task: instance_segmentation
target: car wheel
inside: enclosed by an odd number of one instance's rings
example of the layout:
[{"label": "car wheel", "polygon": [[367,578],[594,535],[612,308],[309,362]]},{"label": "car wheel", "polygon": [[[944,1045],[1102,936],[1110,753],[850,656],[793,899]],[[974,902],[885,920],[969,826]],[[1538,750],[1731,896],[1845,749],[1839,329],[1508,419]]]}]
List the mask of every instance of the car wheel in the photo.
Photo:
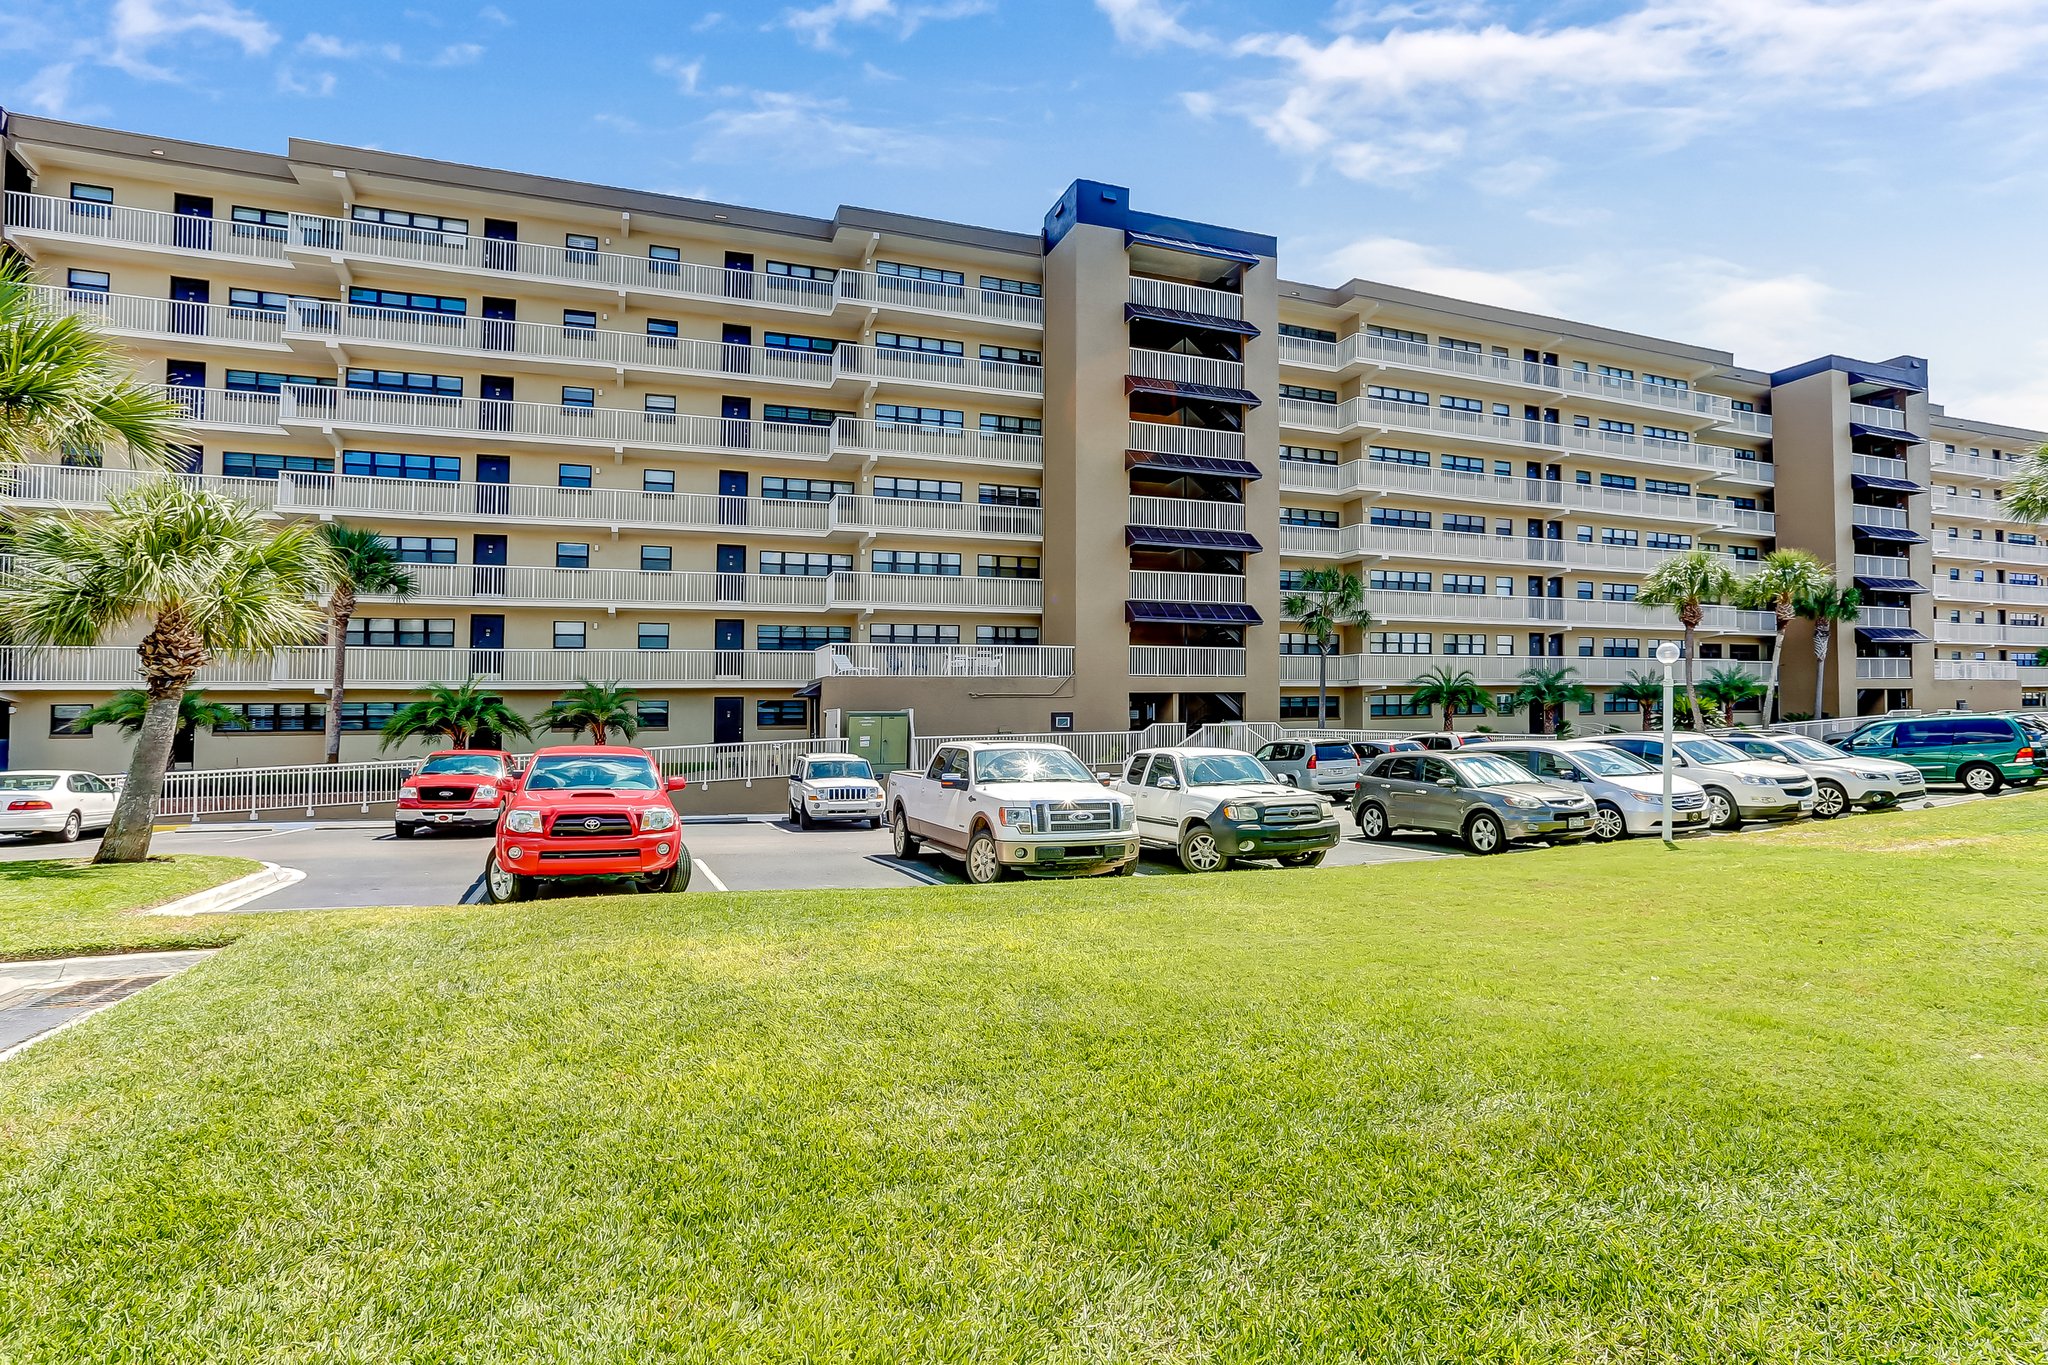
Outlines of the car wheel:
[{"label": "car wheel", "polygon": [[485,889],[493,903],[504,904],[533,899],[536,887],[534,878],[510,871],[503,866],[494,850],[487,860],[485,882]]},{"label": "car wheel", "polygon": [[997,882],[1003,875],[999,846],[986,829],[977,832],[970,840],[964,862],[964,868],[968,881],[979,886]]},{"label": "car wheel", "polygon": [[1971,792],[1988,795],[1996,793],[2003,784],[2003,778],[1997,769],[1987,764],[1976,763],[1965,766],[1957,775],[1962,785]]},{"label": "car wheel", "polygon": [[1133,876],[1137,875],[1139,858],[1134,857],[1116,868],[1111,875],[1122,877]]},{"label": "car wheel", "polygon": [[1464,837],[1465,844],[1473,853],[1484,855],[1498,852],[1506,843],[1505,832],[1501,822],[1493,815],[1482,812],[1475,815],[1466,826]]},{"label": "car wheel", "polygon": [[1358,827],[1363,837],[1374,842],[1389,838],[1391,828],[1385,810],[1375,802],[1366,802],[1359,807],[1356,818]]},{"label": "car wheel", "polygon": [[687,885],[687,875],[683,870],[685,865],[680,858],[678,863],[658,872],[636,879],[636,890],[644,894],[665,894],[684,889]]},{"label": "car wheel", "polygon": [[1614,842],[1628,837],[1628,828],[1624,814],[1618,807],[1608,802],[1598,802],[1596,806],[1592,824],[1591,836],[1597,842]]},{"label": "car wheel", "polygon": [[801,828],[808,830],[816,827],[817,822],[806,808],[799,808],[798,815],[798,822]]},{"label": "car wheel", "polygon": [[872,830],[878,830],[882,825],[882,819],[878,816],[868,818],[867,823],[868,827]]},{"label": "car wheel", "polygon": [[1831,819],[1844,814],[1849,808],[1849,801],[1845,789],[1836,783],[1824,780],[1817,783],[1816,801],[1813,813],[1816,818]]},{"label": "car wheel", "polygon": [[1325,859],[1327,850],[1319,850],[1313,852],[1286,856],[1278,859],[1281,866],[1289,868],[1312,868],[1320,865]]},{"label": "car wheel", "polygon": [[900,803],[894,810],[892,820],[892,842],[895,856],[905,859],[913,859],[919,856],[921,845],[919,839],[909,831],[906,813]]},{"label": "car wheel", "polygon": [[1206,825],[1193,824],[1182,834],[1178,847],[1178,857],[1183,867],[1190,873],[1207,873],[1224,869],[1228,861],[1218,845],[1214,833]]},{"label": "car wheel", "polygon": [[1740,827],[1742,820],[1739,807],[1730,794],[1720,789],[1709,787],[1706,791],[1706,801],[1710,828],[1717,830],[1734,830]]},{"label": "car wheel", "polygon": [[82,826],[80,813],[74,810],[67,817],[64,825],[58,830],[43,836],[52,842],[71,843],[78,841]]}]

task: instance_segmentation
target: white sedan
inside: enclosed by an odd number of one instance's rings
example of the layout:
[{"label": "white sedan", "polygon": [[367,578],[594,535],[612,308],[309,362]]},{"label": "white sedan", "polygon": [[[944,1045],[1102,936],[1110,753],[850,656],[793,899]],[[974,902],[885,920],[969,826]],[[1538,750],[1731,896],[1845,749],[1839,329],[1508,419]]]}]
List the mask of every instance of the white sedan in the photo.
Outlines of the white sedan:
[{"label": "white sedan", "polygon": [[48,837],[61,842],[74,842],[87,830],[105,830],[112,820],[118,796],[114,786],[95,774],[69,771],[0,771],[0,833]]}]

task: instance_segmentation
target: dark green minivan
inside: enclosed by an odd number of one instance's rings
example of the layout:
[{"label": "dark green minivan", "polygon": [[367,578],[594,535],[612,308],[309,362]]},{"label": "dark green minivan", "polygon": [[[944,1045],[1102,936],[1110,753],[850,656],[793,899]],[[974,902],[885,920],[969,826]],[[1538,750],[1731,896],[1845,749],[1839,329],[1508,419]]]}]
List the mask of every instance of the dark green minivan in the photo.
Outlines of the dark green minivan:
[{"label": "dark green minivan", "polygon": [[1956,782],[1980,794],[1994,792],[2007,782],[2031,786],[2041,775],[2039,742],[2029,728],[2006,716],[1995,714],[1953,714],[1874,721],[1859,728],[1843,746],[1850,754],[1904,761],[1919,769],[1930,782]]}]

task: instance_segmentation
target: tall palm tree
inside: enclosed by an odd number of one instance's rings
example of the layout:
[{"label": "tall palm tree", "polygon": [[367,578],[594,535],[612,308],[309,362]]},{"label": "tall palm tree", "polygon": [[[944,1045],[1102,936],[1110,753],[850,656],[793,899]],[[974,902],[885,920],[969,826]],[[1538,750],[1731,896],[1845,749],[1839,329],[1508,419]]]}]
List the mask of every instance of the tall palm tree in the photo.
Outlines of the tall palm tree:
[{"label": "tall palm tree", "polygon": [[1314,568],[1304,571],[1299,589],[1283,598],[1282,611],[1286,618],[1297,622],[1318,648],[1318,728],[1327,728],[1327,661],[1339,643],[1342,628],[1350,624],[1369,629],[1374,618],[1363,603],[1364,583],[1355,575],[1329,568]]},{"label": "tall palm tree", "polygon": [[1775,637],[1768,682],[1764,689],[1762,716],[1767,723],[1775,713],[1785,638],[1800,599],[1833,580],[1833,569],[1810,552],[1796,549],[1778,549],[1764,556],[1757,570],[1741,583],[1737,597],[1745,609],[1773,611],[1775,618]]},{"label": "tall palm tree", "polygon": [[1801,599],[1795,606],[1797,614],[1813,623],[1813,648],[1816,664],[1814,718],[1823,718],[1824,674],[1834,628],[1838,623],[1853,623],[1860,615],[1860,593],[1858,589],[1828,582]]},{"label": "tall palm tree", "polygon": [[342,707],[346,689],[348,628],[361,596],[409,598],[417,584],[388,540],[376,532],[339,523],[326,523],[322,530],[337,563],[326,604],[331,668],[330,687],[324,729],[325,762],[338,764],[340,757]]},{"label": "tall palm tree", "polygon": [[2003,508],[2014,519],[2037,523],[2048,521],[2048,444],[2024,457],[2019,471],[2009,482]]},{"label": "tall palm tree", "polygon": [[38,282],[25,260],[10,255],[0,259],[0,466],[23,463],[64,450],[96,451],[123,450],[137,467],[169,468],[180,442],[186,440],[182,408],[172,399],[133,378],[127,359],[88,316],[55,307],[36,292]]},{"label": "tall palm tree", "polygon": [[193,488],[166,476],[113,496],[104,515],[44,517],[30,522],[17,534],[14,576],[0,586],[0,629],[25,645],[92,646],[123,626],[141,625],[146,631],[137,651],[147,705],[115,815],[94,861],[137,862],[148,856],[152,817],[174,740],[184,696],[198,672],[220,657],[255,657],[315,637],[321,620],[315,601],[331,573],[332,558],[314,526],[303,523],[271,527],[259,509],[234,497]]},{"label": "tall palm tree", "polygon": [[1701,712],[1695,683],[1696,633],[1706,606],[1726,602],[1737,590],[1739,580],[1719,555],[1702,549],[1695,549],[1673,556],[1647,574],[1635,600],[1642,605],[1672,607],[1680,622],[1685,639],[1684,678],[1689,708],[1696,717]]},{"label": "tall palm tree", "polygon": [[1725,721],[1732,723],[1737,706],[1766,694],[1766,685],[1746,670],[1731,665],[1711,670],[1701,684],[1701,690],[1710,702],[1719,707]]},{"label": "tall palm tree", "polygon": [[[139,733],[147,717],[148,697],[142,689],[122,689],[72,722],[81,731],[104,725],[116,726],[123,734],[132,737]],[[180,699],[172,755],[184,737],[201,729],[216,730],[235,727],[241,723],[241,716],[230,707],[208,701],[201,690],[187,690]]]},{"label": "tall palm tree", "polygon": [[1653,710],[1662,705],[1664,690],[1662,676],[1632,670],[1625,681],[1612,687],[1609,695],[1632,701],[1638,704],[1644,732],[1652,729]]},{"label": "tall palm tree", "polygon": [[640,727],[637,715],[638,694],[631,688],[614,683],[598,684],[579,678],[578,686],[553,703],[541,719],[549,727],[590,732],[594,745],[606,745],[608,731],[618,730],[622,738],[630,740],[638,734]]},{"label": "tall palm tree", "polygon": [[1577,679],[1576,668],[1571,666],[1551,668],[1533,664],[1522,671],[1518,678],[1519,686],[1515,696],[1515,706],[1530,706],[1534,734],[1547,734],[1554,728],[1553,713],[1570,704],[1589,704],[1593,699],[1593,692]]},{"label": "tall palm tree", "polygon": [[408,739],[431,736],[443,736],[454,749],[467,748],[482,733],[525,738],[532,734],[533,725],[509,708],[502,697],[484,690],[474,677],[456,686],[434,683],[417,690],[420,698],[399,709],[382,727],[380,748],[387,749]]},{"label": "tall palm tree", "polygon": [[1482,713],[1492,708],[1492,699],[1469,670],[1440,666],[1412,680],[1413,700],[1429,708],[1440,706],[1444,709],[1446,731],[1455,731],[1455,717],[1459,712]]}]

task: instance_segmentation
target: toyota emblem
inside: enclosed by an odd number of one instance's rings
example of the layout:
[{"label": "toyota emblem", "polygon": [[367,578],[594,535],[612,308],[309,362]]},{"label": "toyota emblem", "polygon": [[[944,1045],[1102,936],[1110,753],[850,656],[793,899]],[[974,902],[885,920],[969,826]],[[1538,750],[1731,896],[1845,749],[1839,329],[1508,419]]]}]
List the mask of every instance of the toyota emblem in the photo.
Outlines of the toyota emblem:
[{"label": "toyota emblem", "polygon": [[586,819],[583,823],[585,829],[593,831],[596,831],[602,828],[602,822],[599,818],[592,817]]}]

